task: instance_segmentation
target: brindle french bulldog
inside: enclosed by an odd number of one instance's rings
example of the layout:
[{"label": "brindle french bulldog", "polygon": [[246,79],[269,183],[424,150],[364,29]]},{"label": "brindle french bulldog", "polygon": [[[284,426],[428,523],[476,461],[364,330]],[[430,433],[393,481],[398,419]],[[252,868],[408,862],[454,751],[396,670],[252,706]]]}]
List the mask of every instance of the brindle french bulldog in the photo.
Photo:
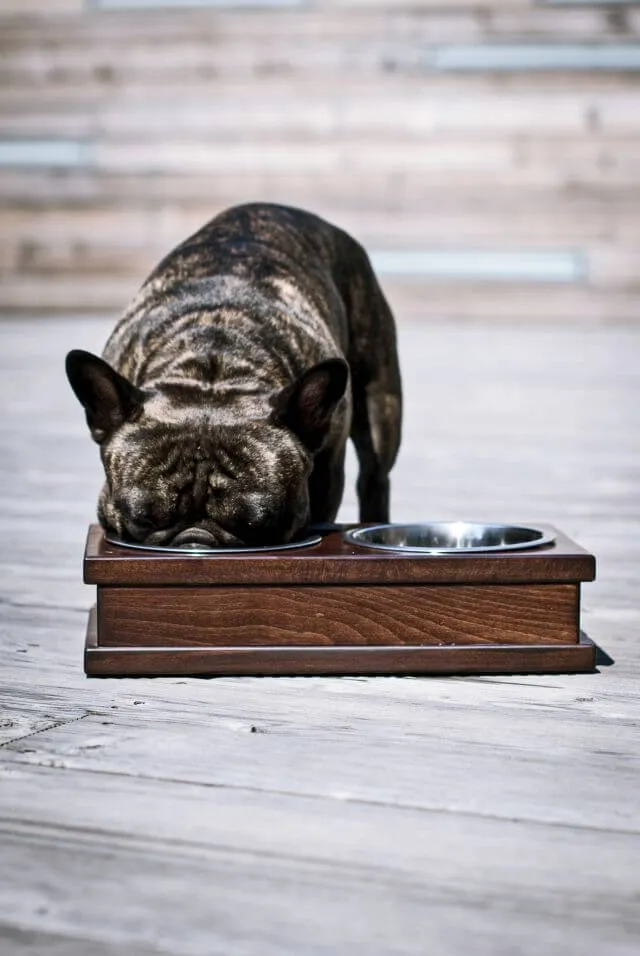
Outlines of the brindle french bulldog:
[{"label": "brindle french bulldog", "polygon": [[347,234],[308,212],[270,204],[249,204],[224,211],[168,255],[150,275],[109,338],[101,358],[77,349],[68,353],[66,367],[69,382],[83,407],[93,439],[99,444],[106,480],[99,499],[98,518],[108,533],[131,542],[164,545],[270,545],[289,542],[313,524],[334,522],[343,494],[345,445],[350,435],[359,459],[358,493],[361,522],[389,521],[389,476],[400,442],[401,394],[394,321],[363,248]]}]

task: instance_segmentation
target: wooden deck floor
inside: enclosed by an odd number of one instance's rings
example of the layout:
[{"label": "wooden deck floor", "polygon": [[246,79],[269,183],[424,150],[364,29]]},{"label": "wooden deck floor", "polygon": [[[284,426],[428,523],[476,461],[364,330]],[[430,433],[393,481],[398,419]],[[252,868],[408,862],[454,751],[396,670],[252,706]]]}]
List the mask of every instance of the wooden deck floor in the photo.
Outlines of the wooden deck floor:
[{"label": "wooden deck floor", "polygon": [[[89,681],[82,675],[81,654],[90,590],[81,584],[81,548],[100,480],[97,456],[62,372],[62,356],[69,347],[101,348],[109,323],[54,320],[0,325],[1,676],[0,827],[0,948],[4,955],[90,956],[160,954],[209,956],[505,954],[632,954],[640,945],[640,614],[638,574],[640,557],[640,329],[402,326],[401,349],[408,405],[404,449],[394,477],[394,519],[459,517],[546,521],[557,525],[599,556],[599,581],[584,588],[584,628],[616,663],[587,676],[456,679],[265,679]],[[342,517],[354,517],[354,494],[349,488]]]}]

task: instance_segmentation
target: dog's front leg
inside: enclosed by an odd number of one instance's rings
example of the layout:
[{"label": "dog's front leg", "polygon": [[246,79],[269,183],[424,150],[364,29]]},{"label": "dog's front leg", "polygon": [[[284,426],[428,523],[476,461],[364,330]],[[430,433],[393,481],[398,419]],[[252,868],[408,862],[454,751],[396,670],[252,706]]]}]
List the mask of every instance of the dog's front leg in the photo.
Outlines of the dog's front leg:
[{"label": "dog's front leg", "polygon": [[311,512],[310,518],[311,524],[322,524],[334,522],[342,500],[344,485],[344,465],[346,449],[344,445],[338,449],[329,449],[319,452],[315,457],[313,470],[309,479],[309,489]]}]

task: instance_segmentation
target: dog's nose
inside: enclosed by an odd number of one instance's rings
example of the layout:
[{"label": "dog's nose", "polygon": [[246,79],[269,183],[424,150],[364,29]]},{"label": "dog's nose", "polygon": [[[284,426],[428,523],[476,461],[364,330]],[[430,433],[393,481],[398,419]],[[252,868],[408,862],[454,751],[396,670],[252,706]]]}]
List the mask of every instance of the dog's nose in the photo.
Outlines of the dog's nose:
[{"label": "dog's nose", "polygon": [[183,547],[187,548],[191,546],[206,547],[218,547],[219,543],[210,532],[202,528],[188,528],[178,534],[172,541],[172,546],[177,547]]}]

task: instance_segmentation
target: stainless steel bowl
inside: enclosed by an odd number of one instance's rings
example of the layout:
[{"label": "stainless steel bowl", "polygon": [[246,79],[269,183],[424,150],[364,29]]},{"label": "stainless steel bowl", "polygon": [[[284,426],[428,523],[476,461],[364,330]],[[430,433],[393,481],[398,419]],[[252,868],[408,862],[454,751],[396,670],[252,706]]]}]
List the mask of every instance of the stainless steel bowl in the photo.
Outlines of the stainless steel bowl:
[{"label": "stainless steel bowl", "polygon": [[352,544],[378,550],[427,554],[451,554],[521,550],[551,544],[554,540],[554,536],[535,528],[501,524],[490,524],[475,522],[450,521],[419,524],[384,524],[345,532],[344,538]]},{"label": "stainless steel bowl", "polygon": [[195,543],[178,546],[170,546],[148,545],[125,541],[106,536],[106,542],[120,547],[162,553],[175,553],[183,555],[191,555],[195,556],[246,553],[257,553],[278,551],[310,547],[321,542],[322,538],[318,535],[313,535],[304,539],[280,545],[253,547],[236,547],[232,546],[210,547]]}]

